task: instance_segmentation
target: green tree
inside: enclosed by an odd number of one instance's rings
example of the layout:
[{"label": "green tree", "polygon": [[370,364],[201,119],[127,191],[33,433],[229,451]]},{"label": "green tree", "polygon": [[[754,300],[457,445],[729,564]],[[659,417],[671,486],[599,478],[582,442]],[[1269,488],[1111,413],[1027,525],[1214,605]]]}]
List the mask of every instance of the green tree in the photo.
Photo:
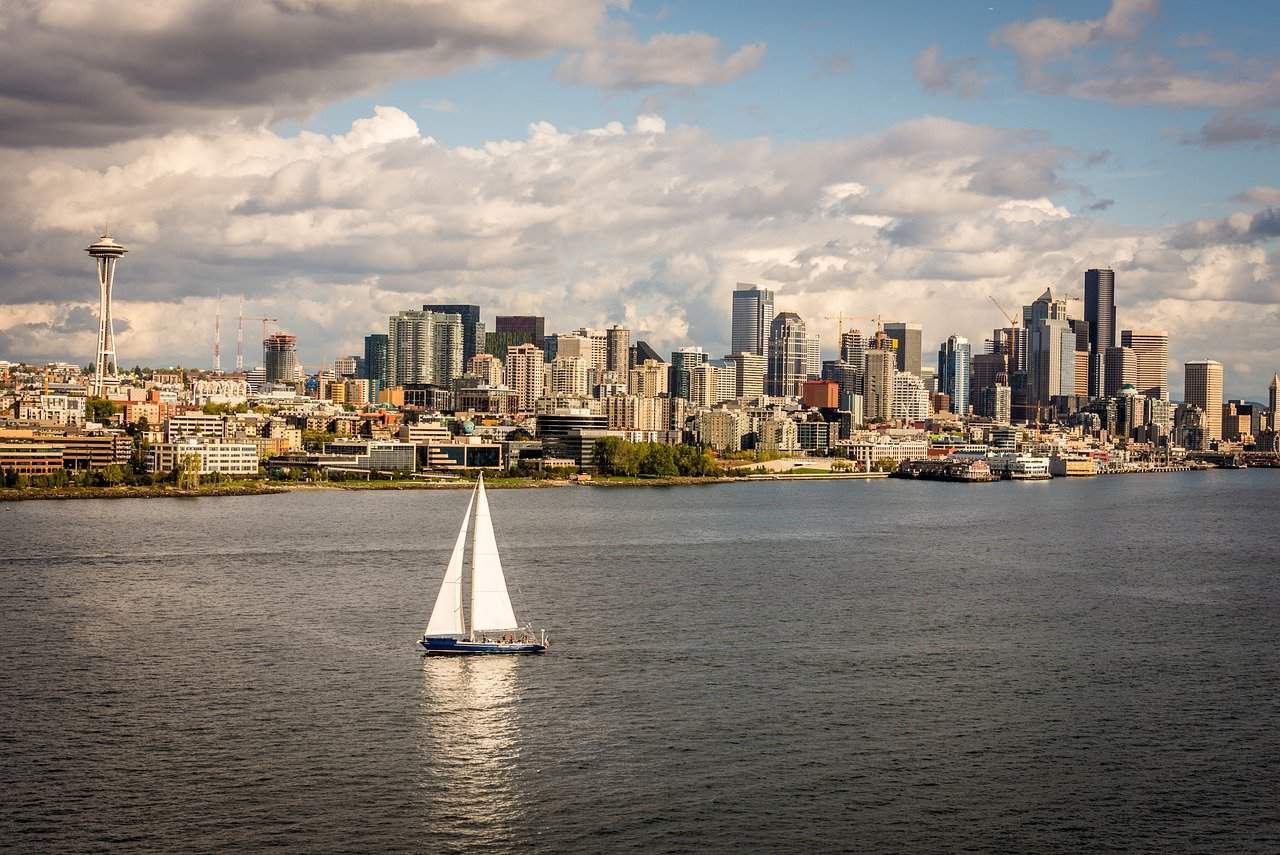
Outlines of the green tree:
[{"label": "green tree", "polygon": [[97,397],[89,397],[86,403],[86,419],[90,421],[103,422],[110,420],[115,412],[115,405],[110,401],[106,399]]}]

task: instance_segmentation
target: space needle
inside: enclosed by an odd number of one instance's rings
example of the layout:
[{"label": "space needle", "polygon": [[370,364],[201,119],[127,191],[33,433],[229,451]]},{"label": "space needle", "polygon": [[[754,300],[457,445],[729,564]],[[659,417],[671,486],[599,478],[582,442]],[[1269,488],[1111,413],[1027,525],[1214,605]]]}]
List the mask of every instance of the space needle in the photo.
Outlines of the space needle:
[{"label": "space needle", "polygon": [[86,248],[86,252],[95,259],[100,287],[100,306],[97,351],[92,389],[94,395],[101,398],[107,379],[115,380],[118,371],[112,319],[112,293],[117,262],[128,250],[104,232],[98,240]]}]

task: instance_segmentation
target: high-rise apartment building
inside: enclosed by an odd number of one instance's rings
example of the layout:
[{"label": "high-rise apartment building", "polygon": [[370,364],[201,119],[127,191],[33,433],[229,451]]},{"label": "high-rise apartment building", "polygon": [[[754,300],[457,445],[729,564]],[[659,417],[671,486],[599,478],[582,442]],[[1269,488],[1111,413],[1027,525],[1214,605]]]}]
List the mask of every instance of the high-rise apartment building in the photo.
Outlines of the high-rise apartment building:
[{"label": "high-rise apartment building", "polygon": [[385,334],[371,334],[364,337],[364,351],[363,378],[370,380],[374,395],[381,389],[387,386],[387,376],[389,337]]},{"label": "high-rise apartment building", "polygon": [[1087,269],[1084,280],[1085,291],[1084,308],[1085,321],[1088,325],[1089,349],[1089,371],[1088,394],[1093,397],[1104,396],[1105,352],[1116,345],[1115,275],[1112,269]]},{"label": "high-rise apartment building", "polygon": [[1120,394],[1125,386],[1132,386],[1136,393],[1141,394],[1137,389],[1138,383],[1138,363],[1137,354],[1129,347],[1108,347],[1103,355],[1104,367],[1102,395],[1108,397]]},{"label": "high-rise apartment building", "polygon": [[889,422],[892,418],[894,406],[894,375],[896,371],[896,358],[894,350],[868,349],[865,355],[865,366],[863,374],[863,395],[864,417],[867,422]]},{"label": "high-rise apartment building", "polygon": [[630,330],[615,323],[606,330],[606,369],[614,372],[621,378],[627,378],[629,369]]},{"label": "high-rise apartment building", "polygon": [[908,371],[894,370],[894,389],[891,416],[894,421],[917,422],[930,417],[929,395],[918,375]]},{"label": "high-rise apartment building", "polygon": [[1168,375],[1169,371],[1169,334],[1163,330],[1122,330],[1121,335],[1121,345],[1134,351],[1137,361],[1137,379],[1135,385],[1138,393],[1150,398],[1160,398],[1167,401],[1170,395]]},{"label": "high-rise apartment building", "polygon": [[689,400],[691,392],[691,372],[693,368],[706,362],[708,357],[701,346],[685,346],[671,352],[670,375],[668,386],[671,397]]},{"label": "high-rise apartment building", "polygon": [[606,330],[584,328],[575,331],[575,335],[587,339],[590,344],[590,350],[586,356],[589,362],[589,367],[598,375],[608,369],[608,334]]},{"label": "high-rise apartment building", "polygon": [[741,352],[729,355],[725,359],[733,361],[735,368],[735,398],[758,398],[764,395],[767,366],[767,358],[762,355],[749,352]]},{"label": "high-rise apartment building", "polygon": [[492,386],[502,385],[504,380],[503,365],[501,360],[491,354],[485,353],[478,353],[467,362],[467,372],[476,376],[483,385]]},{"label": "high-rise apartment building", "polygon": [[961,416],[968,415],[970,400],[970,374],[971,346],[967,338],[952,335],[940,345],[938,353],[938,389],[949,396],[951,411]]},{"label": "high-rise apartment building", "polygon": [[1184,365],[1184,403],[1197,408],[1203,412],[1202,428],[1206,447],[1209,442],[1222,439],[1223,383],[1224,379],[1222,363],[1212,360],[1187,361]]},{"label": "high-rise apartment building", "polygon": [[507,384],[517,395],[519,410],[532,413],[538,399],[542,397],[544,378],[544,355],[541,347],[531,343],[512,346],[508,349],[504,370]]},{"label": "high-rise apartment building", "polygon": [[772,291],[747,283],[739,283],[739,287],[733,291],[731,342],[731,350],[735,353],[744,352],[767,356],[767,349],[774,312],[774,295]]},{"label": "high-rise apartment building", "polygon": [[463,327],[460,315],[408,310],[390,317],[388,324],[388,385],[418,384],[449,385],[463,372]]},{"label": "high-rise apartment building", "polygon": [[425,304],[422,310],[442,314],[457,314],[461,319],[463,339],[463,365],[467,364],[476,354],[485,350],[485,329],[480,316],[480,309],[479,305],[463,304]]},{"label": "high-rise apartment building", "polygon": [[775,317],[771,325],[768,349],[768,366],[766,378],[766,393],[773,396],[798,395],[803,381],[808,378],[808,352],[805,325],[800,316],[792,312],[782,312]]},{"label": "high-rise apartment building", "polygon": [[1008,386],[1008,356],[1001,352],[990,353],[973,355],[971,359],[970,394],[970,401],[976,415],[990,417],[994,415],[984,406],[983,391],[997,385]]},{"label": "high-rise apartment building", "polygon": [[547,387],[549,395],[556,397],[573,397],[584,398],[590,396],[590,375],[591,365],[588,359],[583,357],[559,355],[550,364],[547,369]]},{"label": "high-rise apartment building", "polygon": [[897,359],[897,370],[909,372],[919,377],[921,372],[922,362],[922,327],[919,323],[898,322],[884,323],[884,332],[897,343],[896,353]]},{"label": "high-rise apartment building", "polygon": [[294,384],[299,378],[299,369],[296,349],[297,337],[283,333],[274,333],[267,337],[263,343],[266,379],[267,383]]},{"label": "high-rise apartment building", "polygon": [[642,398],[652,398],[667,394],[669,387],[669,366],[663,361],[649,359],[638,365],[629,372],[628,390],[632,395]]}]

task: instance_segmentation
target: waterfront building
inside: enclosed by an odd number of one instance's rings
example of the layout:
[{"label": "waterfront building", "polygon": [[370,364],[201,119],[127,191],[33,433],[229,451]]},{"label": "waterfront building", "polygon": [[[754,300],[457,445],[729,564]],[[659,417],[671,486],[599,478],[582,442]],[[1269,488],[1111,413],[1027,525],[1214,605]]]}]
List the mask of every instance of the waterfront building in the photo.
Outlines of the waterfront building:
[{"label": "waterfront building", "polygon": [[1203,442],[1206,448],[1211,443],[1222,439],[1223,367],[1221,363],[1214,360],[1199,360],[1184,363],[1184,402],[1199,409],[1203,414]]},{"label": "waterfront building", "polygon": [[894,399],[894,378],[896,358],[893,350],[870,349],[865,352],[865,366],[862,380],[865,418],[867,422],[887,422],[892,419]]},{"label": "waterfront building", "polygon": [[968,414],[970,401],[970,369],[971,347],[967,339],[953,334],[940,345],[938,353],[938,378],[939,390],[949,396],[951,411],[963,417]]},{"label": "waterfront building", "polygon": [[528,412],[532,411],[537,400],[542,397],[544,386],[544,354],[540,347],[532,343],[526,343],[508,348],[505,365],[506,384],[516,393],[518,407],[521,411]]},{"label": "waterfront building", "polygon": [[296,383],[300,374],[296,348],[297,340],[295,336],[283,333],[273,333],[263,341],[265,374],[267,383],[289,385]]},{"label": "waterfront building", "polygon": [[747,431],[747,416],[741,411],[736,410],[716,409],[697,414],[697,433],[699,443],[709,447],[718,453],[727,453],[741,450],[743,436]]},{"label": "waterfront building", "polygon": [[1170,396],[1168,375],[1169,371],[1169,334],[1163,330],[1121,330],[1121,345],[1134,351],[1137,361],[1137,379],[1135,385],[1139,393],[1149,398],[1156,397],[1168,400]]},{"label": "waterfront building", "polygon": [[1138,363],[1137,354],[1131,347],[1108,347],[1103,355],[1104,362],[1103,389],[1102,395],[1110,397],[1119,394],[1126,385],[1138,389]]},{"label": "waterfront building", "polygon": [[766,356],[771,324],[774,318],[774,295],[772,291],[747,283],[739,283],[738,288],[733,291],[732,308],[731,350],[735,353],[751,353],[762,357]]},{"label": "waterfront building", "polygon": [[148,447],[146,463],[148,470],[155,473],[171,471],[180,467],[186,471],[197,471],[201,475],[218,473],[234,476],[257,476],[259,469],[259,460],[257,446],[253,444],[227,443],[189,439],[178,442],[155,443]]},{"label": "waterfront building", "polygon": [[766,378],[766,394],[779,397],[798,395],[801,383],[808,378],[808,366],[809,354],[804,321],[795,312],[781,312],[774,318],[770,330],[768,350],[768,368]]},{"label": "waterfront building", "polygon": [[433,313],[458,316],[462,327],[462,355],[461,364],[465,366],[478,353],[484,352],[486,335],[484,324],[481,321],[479,306],[470,304],[424,304],[422,310]]},{"label": "waterfront building", "polygon": [[904,460],[919,460],[928,458],[928,443],[923,435],[897,436],[875,432],[860,432],[849,439],[840,441],[837,446],[846,448],[850,460],[854,461],[858,468],[868,470],[873,466],[885,462],[891,462],[895,467]]},{"label": "waterfront building", "polygon": [[353,468],[374,471],[395,471],[414,472],[417,467],[417,447],[414,443],[389,440],[363,440],[345,439],[326,443],[324,447],[324,454],[353,456],[354,460],[347,465]]},{"label": "waterfront building", "polygon": [[[513,344],[531,343],[542,348],[545,336],[545,319],[540,316],[496,316],[495,321],[495,332],[501,335],[528,337]],[[500,356],[505,353],[505,350],[494,354]]]},{"label": "waterfront building", "polygon": [[761,450],[783,452],[793,452],[799,450],[799,443],[797,425],[793,419],[780,413],[775,413],[769,417],[761,420],[757,427],[756,447]]},{"label": "waterfront building", "polygon": [[668,387],[671,396],[688,400],[691,395],[691,386],[692,380],[691,373],[693,368],[706,362],[708,357],[701,346],[685,346],[673,351],[671,355],[670,372]]},{"label": "waterfront building", "polygon": [[1084,279],[1085,296],[1084,301],[1084,313],[1088,328],[1089,353],[1088,396],[1097,397],[1107,394],[1104,390],[1104,362],[1106,351],[1116,345],[1115,274],[1110,268],[1087,269]]},{"label": "waterfront building", "polygon": [[922,365],[922,327],[919,323],[897,322],[885,323],[883,328],[886,335],[896,343],[897,370],[920,376]]}]

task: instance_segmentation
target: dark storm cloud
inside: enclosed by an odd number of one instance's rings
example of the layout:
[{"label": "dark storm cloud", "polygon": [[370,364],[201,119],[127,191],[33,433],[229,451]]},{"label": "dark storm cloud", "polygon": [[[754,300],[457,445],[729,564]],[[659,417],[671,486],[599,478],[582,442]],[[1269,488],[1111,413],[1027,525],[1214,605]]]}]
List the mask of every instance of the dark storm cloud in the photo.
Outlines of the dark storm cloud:
[{"label": "dark storm cloud", "polygon": [[301,116],[323,104],[404,77],[439,75],[489,55],[523,58],[586,42],[601,15],[596,0],[562,0],[533,4],[445,4],[395,0],[180,0],[147,6],[110,7],[38,1],[0,6],[0,145],[12,147],[97,145],[230,118],[250,123]]}]

